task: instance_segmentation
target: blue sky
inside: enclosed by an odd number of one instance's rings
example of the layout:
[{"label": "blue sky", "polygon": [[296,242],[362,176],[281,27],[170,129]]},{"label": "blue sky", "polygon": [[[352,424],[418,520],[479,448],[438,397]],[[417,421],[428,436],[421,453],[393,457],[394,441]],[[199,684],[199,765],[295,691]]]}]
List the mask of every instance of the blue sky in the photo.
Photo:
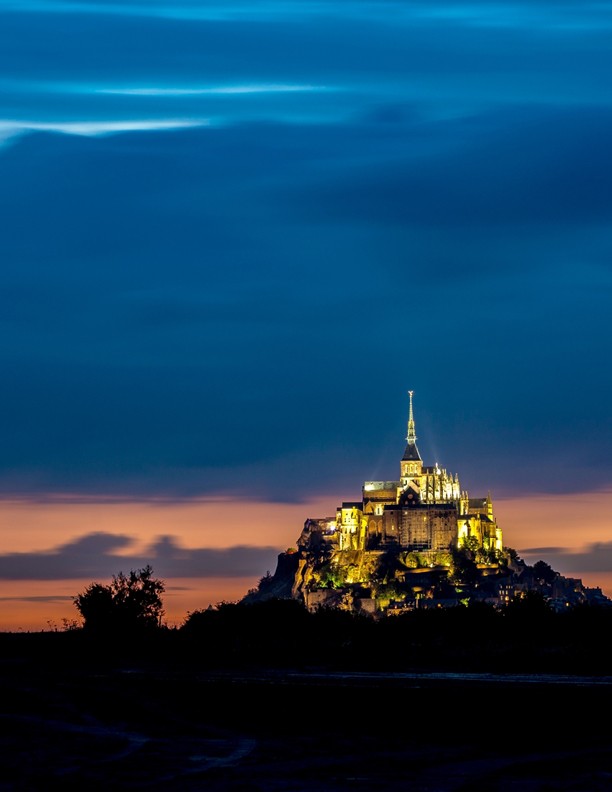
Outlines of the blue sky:
[{"label": "blue sky", "polygon": [[505,497],[609,490],[612,467],[609,408],[611,394],[612,128],[612,3],[303,2],[0,2],[0,357],[5,383],[0,395],[0,490],[4,497],[165,498],[178,501],[204,496],[291,503],[337,491],[355,499],[363,479],[395,477],[406,433],[407,389],[414,390],[418,440],[424,460],[458,472],[466,489]]}]

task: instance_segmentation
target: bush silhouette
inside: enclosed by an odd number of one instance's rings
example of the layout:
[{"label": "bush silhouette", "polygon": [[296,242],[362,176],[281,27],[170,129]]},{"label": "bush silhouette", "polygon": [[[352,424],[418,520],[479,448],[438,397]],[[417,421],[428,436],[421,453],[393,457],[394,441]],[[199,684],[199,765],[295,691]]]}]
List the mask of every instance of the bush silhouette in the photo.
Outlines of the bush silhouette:
[{"label": "bush silhouette", "polygon": [[163,604],[161,596],[166,589],[163,581],[153,578],[151,565],[147,565],[144,569],[132,570],[127,576],[122,572],[112,578],[111,584],[92,583],[72,600],[84,621],[84,629],[94,632],[127,632],[149,630],[161,627],[161,621],[164,614]]}]

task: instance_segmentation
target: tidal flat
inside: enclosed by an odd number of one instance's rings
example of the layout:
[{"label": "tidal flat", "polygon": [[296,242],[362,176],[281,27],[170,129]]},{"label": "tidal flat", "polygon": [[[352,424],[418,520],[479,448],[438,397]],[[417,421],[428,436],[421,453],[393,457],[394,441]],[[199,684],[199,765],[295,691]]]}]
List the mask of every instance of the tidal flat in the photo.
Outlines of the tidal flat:
[{"label": "tidal flat", "polygon": [[612,726],[608,715],[612,701],[612,677],[597,675],[444,672],[419,669],[404,672],[358,671],[326,667],[299,668],[259,666],[253,662],[218,668],[167,653],[156,658],[148,645],[126,654],[120,644],[101,654],[79,655],[62,636],[0,636],[5,647],[0,663],[2,791],[41,790],[59,786],[65,790],[155,790],[225,792],[404,790],[415,792],[506,792],[547,791],[598,792],[612,789]]}]

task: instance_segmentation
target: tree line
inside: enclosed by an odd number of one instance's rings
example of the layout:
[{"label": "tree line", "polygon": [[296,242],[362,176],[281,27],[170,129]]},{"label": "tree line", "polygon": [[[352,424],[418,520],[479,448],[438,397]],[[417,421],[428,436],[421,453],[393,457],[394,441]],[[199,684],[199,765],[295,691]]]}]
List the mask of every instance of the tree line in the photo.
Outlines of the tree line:
[{"label": "tree line", "polygon": [[224,602],[209,608],[188,613],[182,625],[170,628],[163,624],[165,582],[154,577],[151,566],[125,574],[119,573],[108,586],[93,582],[73,600],[84,623],[77,630],[85,639],[110,646],[120,637],[124,647],[148,647],[159,660],[225,668],[249,665],[275,667],[332,668],[399,671],[409,669],[594,674],[609,674],[612,670],[612,652],[608,638],[612,625],[612,608],[583,603],[557,613],[538,592],[529,592],[524,598],[514,600],[500,609],[479,601],[445,608],[415,610],[379,619],[358,613],[323,607],[312,613],[297,599],[272,599],[255,602]]}]

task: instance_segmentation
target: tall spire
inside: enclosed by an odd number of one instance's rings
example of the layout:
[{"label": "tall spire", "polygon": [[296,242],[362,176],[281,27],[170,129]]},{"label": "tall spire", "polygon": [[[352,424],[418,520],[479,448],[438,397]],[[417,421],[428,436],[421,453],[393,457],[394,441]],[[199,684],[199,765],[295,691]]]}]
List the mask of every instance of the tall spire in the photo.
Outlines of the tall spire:
[{"label": "tall spire", "polygon": [[402,461],[417,461],[421,462],[421,458],[416,443],[415,425],[413,413],[413,391],[408,391],[410,400],[407,438],[407,444]]},{"label": "tall spire", "polygon": [[416,444],[415,424],[413,414],[413,390],[408,391],[410,401],[409,406],[408,432],[406,440],[410,444]]}]

